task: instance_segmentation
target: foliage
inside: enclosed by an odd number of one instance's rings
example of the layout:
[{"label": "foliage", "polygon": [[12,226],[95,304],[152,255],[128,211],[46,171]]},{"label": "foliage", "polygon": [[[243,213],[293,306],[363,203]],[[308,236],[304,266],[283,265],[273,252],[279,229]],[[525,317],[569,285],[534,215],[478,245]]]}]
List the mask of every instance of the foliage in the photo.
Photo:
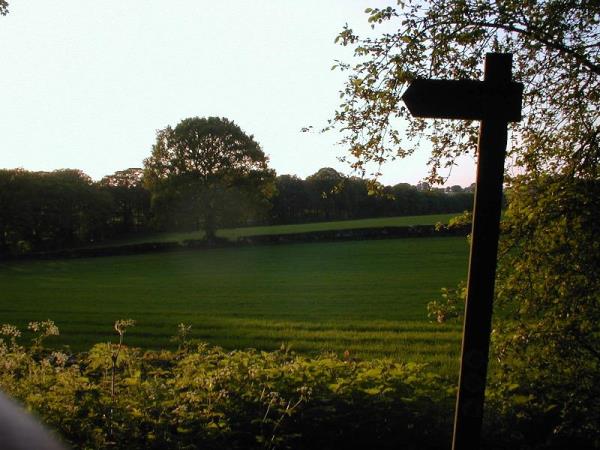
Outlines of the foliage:
[{"label": "foliage", "polygon": [[[517,414],[539,432],[528,445],[551,439],[554,447],[600,448],[600,408],[597,401],[600,392],[597,381],[600,374],[600,234],[600,182],[574,179],[567,176],[542,175],[533,180],[529,177],[512,178],[509,193],[509,201],[503,225],[502,253],[497,294],[497,314],[493,339],[493,348],[496,361],[491,400],[505,414]],[[440,323],[463,314],[466,289],[462,281],[457,290],[442,288],[442,299],[428,303],[428,316]]]},{"label": "foliage", "polygon": [[[0,326],[0,388],[20,401],[46,424],[58,431],[64,440],[77,448],[177,449],[186,448],[229,449],[337,449],[390,448],[441,449],[448,448],[455,393],[454,382],[430,373],[425,365],[389,359],[355,360],[347,350],[341,358],[330,352],[312,358],[295,354],[286,344],[271,352],[259,352],[254,349],[229,351],[188,340],[189,327],[181,323],[178,340],[182,343],[177,351],[144,351],[123,344],[124,329],[133,321],[117,321],[114,328],[118,333],[120,351],[115,359],[114,344],[96,344],[88,352],[52,351],[39,346],[26,347],[20,344],[21,331],[9,323]],[[568,425],[580,435],[568,441],[553,431],[557,409],[552,399],[521,394],[520,385],[501,383],[488,390],[487,423],[482,449],[521,449],[598,448],[598,443],[587,433],[591,430],[574,423]],[[38,340],[46,331],[39,328],[32,340]]]},{"label": "foliage", "polygon": [[245,223],[240,218],[256,215],[256,210],[267,207],[265,200],[272,196],[274,172],[267,167],[268,159],[252,136],[248,136],[233,122],[225,118],[210,117],[206,118],[195,117],[182,120],[175,128],[169,126],[157,132],[156,140],[151,156],[144,161],[145,172],[144,181],[152,196],[152,205],[158,220],[167,223],[171,220],[180,221],[190,217],[198,228],[204,229],[207,239],[214,239],[216,229],[224,224]]},{"label": "foliage", "polygon": [[362,38],[346,26],[336,40],[343,45],[353,47],[358,62],[352,65],[340,61],[335,66],[350,73],[341,97],[343,101],[330,125],[347,132],[343,141],[350,149],[354,167],[364,172],[369,163],[382,164],[388,159],[410,155],[416,148],[404,138],[426,137],[431,143],[433,151],[430,161],[431,180],[438,181],[443,177],[440,168],[451,167],[457,155],[474,153],[477,136],[477,125],[467,121],[429,120],[413,119],[399,99],[408,82],[416,77],[458,79],[480,77],[485,52],[512,52],[514,56],[513,78],[525,84],[523,122],[512,126],[512,145],[508,154],[516,165],[528,172],[558,171],[569,165],[574,171],[585,171],[590,162],[598,158],[598,118],[600,103],[600,55],[599,8],[597,2],[582,0],[567,0],[490,2],[486,0],[410,0],[398,2],[400,7],[369,8],[366,12],[372,25],[398,27],[395,31],[384,31],[380,35]]},{"label": "foliage", "polygon": [[471,226],[473,220],[473,216],[472,212],[468,211],[464,211],[461,215],[451,218],[448,222],[448,228],[453,229],[451,228],[456,228],[468,226]]},{"label": "foliage", "polygon": [[432,301],[427,304],[428,317],[429,319],[438,323],[444,323],[453,319],[462,319],[464,311],[467,289],[465,281],[460,281],[457,288],[441,288],[441,300],[436,300]]},{"label": "foliage", "polygon": [[0,0],[0,15],[6,15],[8,12],[8,2],[5,0]]},{"label": "foliage", "polygon": [[259,352],[252,350],[226,352],[217,347],[188,342],[177,351],[142,351],[123,345],[118,360],[114,363],[110,345],[98,344],[87,353],[33,352],[17,343],[18,329],[4,324],[3,333],[10,341],[0,341],[0,387],[10,395],[20,400],[47,424],[59,431],[65,440],[78,448],[207,448],[211,449],[340,448],[395,448],[408,445],[417,448],[443,448],[449,437],[453,391],[444,380],[430,373],[421,365],[390,360],[357,361],[347,356],[341,359],[332,353],[312,358],[296,355],[285,346],[275,352]]},{"label": "foliage", "polygon": [[513,180],[507,218],[503,260],[500,273],[498,298],[502,312],[507,318],[497,323],[495,337],[496,355],[502,371],[502,380],[507,384],[517,384],[519,394],[528,395],[531,403],[551,408],[555,416],[553,434],[567,442],[593,438],[600,446],[600,408],[597,400],[599,395],[600,355],[600,182],[580,180],[574,182],[568,177],[540,176],[535,183],[529,180],[523,184],[519,179]]},{"label": "foliage", "polygon": [[[467,230],[472,231],[473,215],[472,211],[465,210],[459,215],[453,217],[449,219],[447,225],[441,222],[437,222],[435,226],[437,231],[446,230]],[[466,236],[469,243],[471,242],[471,235],[470,233]]]}]

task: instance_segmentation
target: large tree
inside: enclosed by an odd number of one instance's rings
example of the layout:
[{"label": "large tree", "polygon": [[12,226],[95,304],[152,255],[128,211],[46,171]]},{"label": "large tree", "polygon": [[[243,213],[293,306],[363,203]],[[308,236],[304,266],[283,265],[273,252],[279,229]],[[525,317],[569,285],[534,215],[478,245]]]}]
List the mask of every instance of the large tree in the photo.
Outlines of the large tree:
[{"label": "large tree", "polygon": [[247,223],[265,206],[273,190],[274,172],[268,168],[268,159],[253,137],[246,134],[233,122],[225,118],[212,117],[204,118],[195,117],[182,120],[175,128],[168,126],[158,132],[151,156],[144,161],[144,176],[145,184],[152,194],[153,209],[158,219],[167,226],[194,226],[205,231],[207,239],[213,240],[218,226]]},{"label": "large tree", "polygon": [[511,52],[514,56],[513,78],[524,83],[523,122],[512,125],[508,156],[513,170],[506,177],[509,206],[504,218],[503,252],[497,284],[498,298],[510,320],[496,325],[496,352],[506,385],[549,417],[547,434],[566,439],[577,447],[576,439],[600,439],[600,409],[597,401],[600,372],[600,256],[599,239],[600,207],[598,201],[600,173],[600,3],[592,0],[535,0],[505,1],[473,0],[399,0],[399,6],[366,10],[373,27],[382,24],[388,31],[362,38],[346,26],[337,39],[343,45],[354,46],[357,62],[337,64],[350,75],[342,92],[342,102],[330,126],[342,130],[356,169],[377,174],[386,160],[409,155],[418,148],[412,138],[423,137],[431,141],[430,183],[442,180],[459,155],[475,153],[478,127],[475,122],[435,120],[427,121],[412,118],[399,99],[409,81],[417,77],[455,79],[480,77],[486,52]]}]

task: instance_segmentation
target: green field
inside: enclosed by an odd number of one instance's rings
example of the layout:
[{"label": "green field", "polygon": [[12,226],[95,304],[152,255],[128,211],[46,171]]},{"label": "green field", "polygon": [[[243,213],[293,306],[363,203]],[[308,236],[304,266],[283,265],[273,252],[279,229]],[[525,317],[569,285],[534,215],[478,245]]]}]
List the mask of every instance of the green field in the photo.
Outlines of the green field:
[{"label": "green field", "polygon": [[[458,214],[449,214],[391,217],[352,220],[285,225],[262,226],[222,229],[217,232],[217,236],[229,239],[235,239],[242,236],[273,234],[299,233],[315,231],[352,229],[361,228],[372,228],[392,226],[433,225],[439,222],[446,223]],[[151,233],[108,242],[100,242],[96,245],[103,246],[113,244],[128,244],[148,242],[175,242],[190,239],[201,239],[204,235],[204,231],[180,232]]]},{"label": "green field", "polygon": [[438,296],[440,287],[453,285],[466,275],[468,250],[465,239],[447,237],[249,247],[98,258],[10,263],[0,266],[0,322],[24,325],[29,321],[51,318],[59,325],[62,335],[53,339],[54,345],[69,344],[75,349],[84,349],[94,342],[110,340],[114,319],[133,318],[138,325],[127,334],[129,344],[155,348],[167,345],[179,322],[193,324],[193,337],[229,348],[248,348],[273,349],[285,342],[298,352],[349,351],[357,357],[390,356],[403,359],[429,362],[444,372],[456,370],[459,348],[460,324],[441,326],[427,322],[425,304]]}]

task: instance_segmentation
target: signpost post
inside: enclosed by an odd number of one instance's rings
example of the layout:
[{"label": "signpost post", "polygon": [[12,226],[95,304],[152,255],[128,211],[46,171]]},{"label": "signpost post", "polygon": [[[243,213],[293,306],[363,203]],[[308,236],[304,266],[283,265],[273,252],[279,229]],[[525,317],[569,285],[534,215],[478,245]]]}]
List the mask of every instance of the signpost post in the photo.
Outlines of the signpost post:
[{"label": "signpost post", "polygon": [[486,54],[483,81],[471,80],[439,80],[417,79],[411,83],[402,98],[414,117],[474,120],[480,121],[475,201],[469,267],[467,297],[463,332],[460,375],[454,426],[453,450],[474,450],[479,448],[488,360],[501,209],[504,162],[506,151],[508,122],[520,121],[523,85],[512,81],[512,54]]}]

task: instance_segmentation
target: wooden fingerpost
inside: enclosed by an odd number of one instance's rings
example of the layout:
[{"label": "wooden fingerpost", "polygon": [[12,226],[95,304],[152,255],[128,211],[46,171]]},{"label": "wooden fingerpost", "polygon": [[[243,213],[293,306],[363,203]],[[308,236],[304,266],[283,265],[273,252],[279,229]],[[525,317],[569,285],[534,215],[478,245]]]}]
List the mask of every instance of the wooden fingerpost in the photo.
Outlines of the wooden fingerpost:
[{"label": "wooden fingerpost", "polygon": [[453,450],[474,450],[479,449],[488,360],[501,209],[504,163],[506,151],[508,122],[520,121],[523,85],[511,81],[512,63],[512,54],[486,54],[483,81],[467,80],[414,80],[402,97],[411,113],[417,117],[480,120],[476,187],[468,279],[468,287],[463,334],[459,383],[453,435]]}]

